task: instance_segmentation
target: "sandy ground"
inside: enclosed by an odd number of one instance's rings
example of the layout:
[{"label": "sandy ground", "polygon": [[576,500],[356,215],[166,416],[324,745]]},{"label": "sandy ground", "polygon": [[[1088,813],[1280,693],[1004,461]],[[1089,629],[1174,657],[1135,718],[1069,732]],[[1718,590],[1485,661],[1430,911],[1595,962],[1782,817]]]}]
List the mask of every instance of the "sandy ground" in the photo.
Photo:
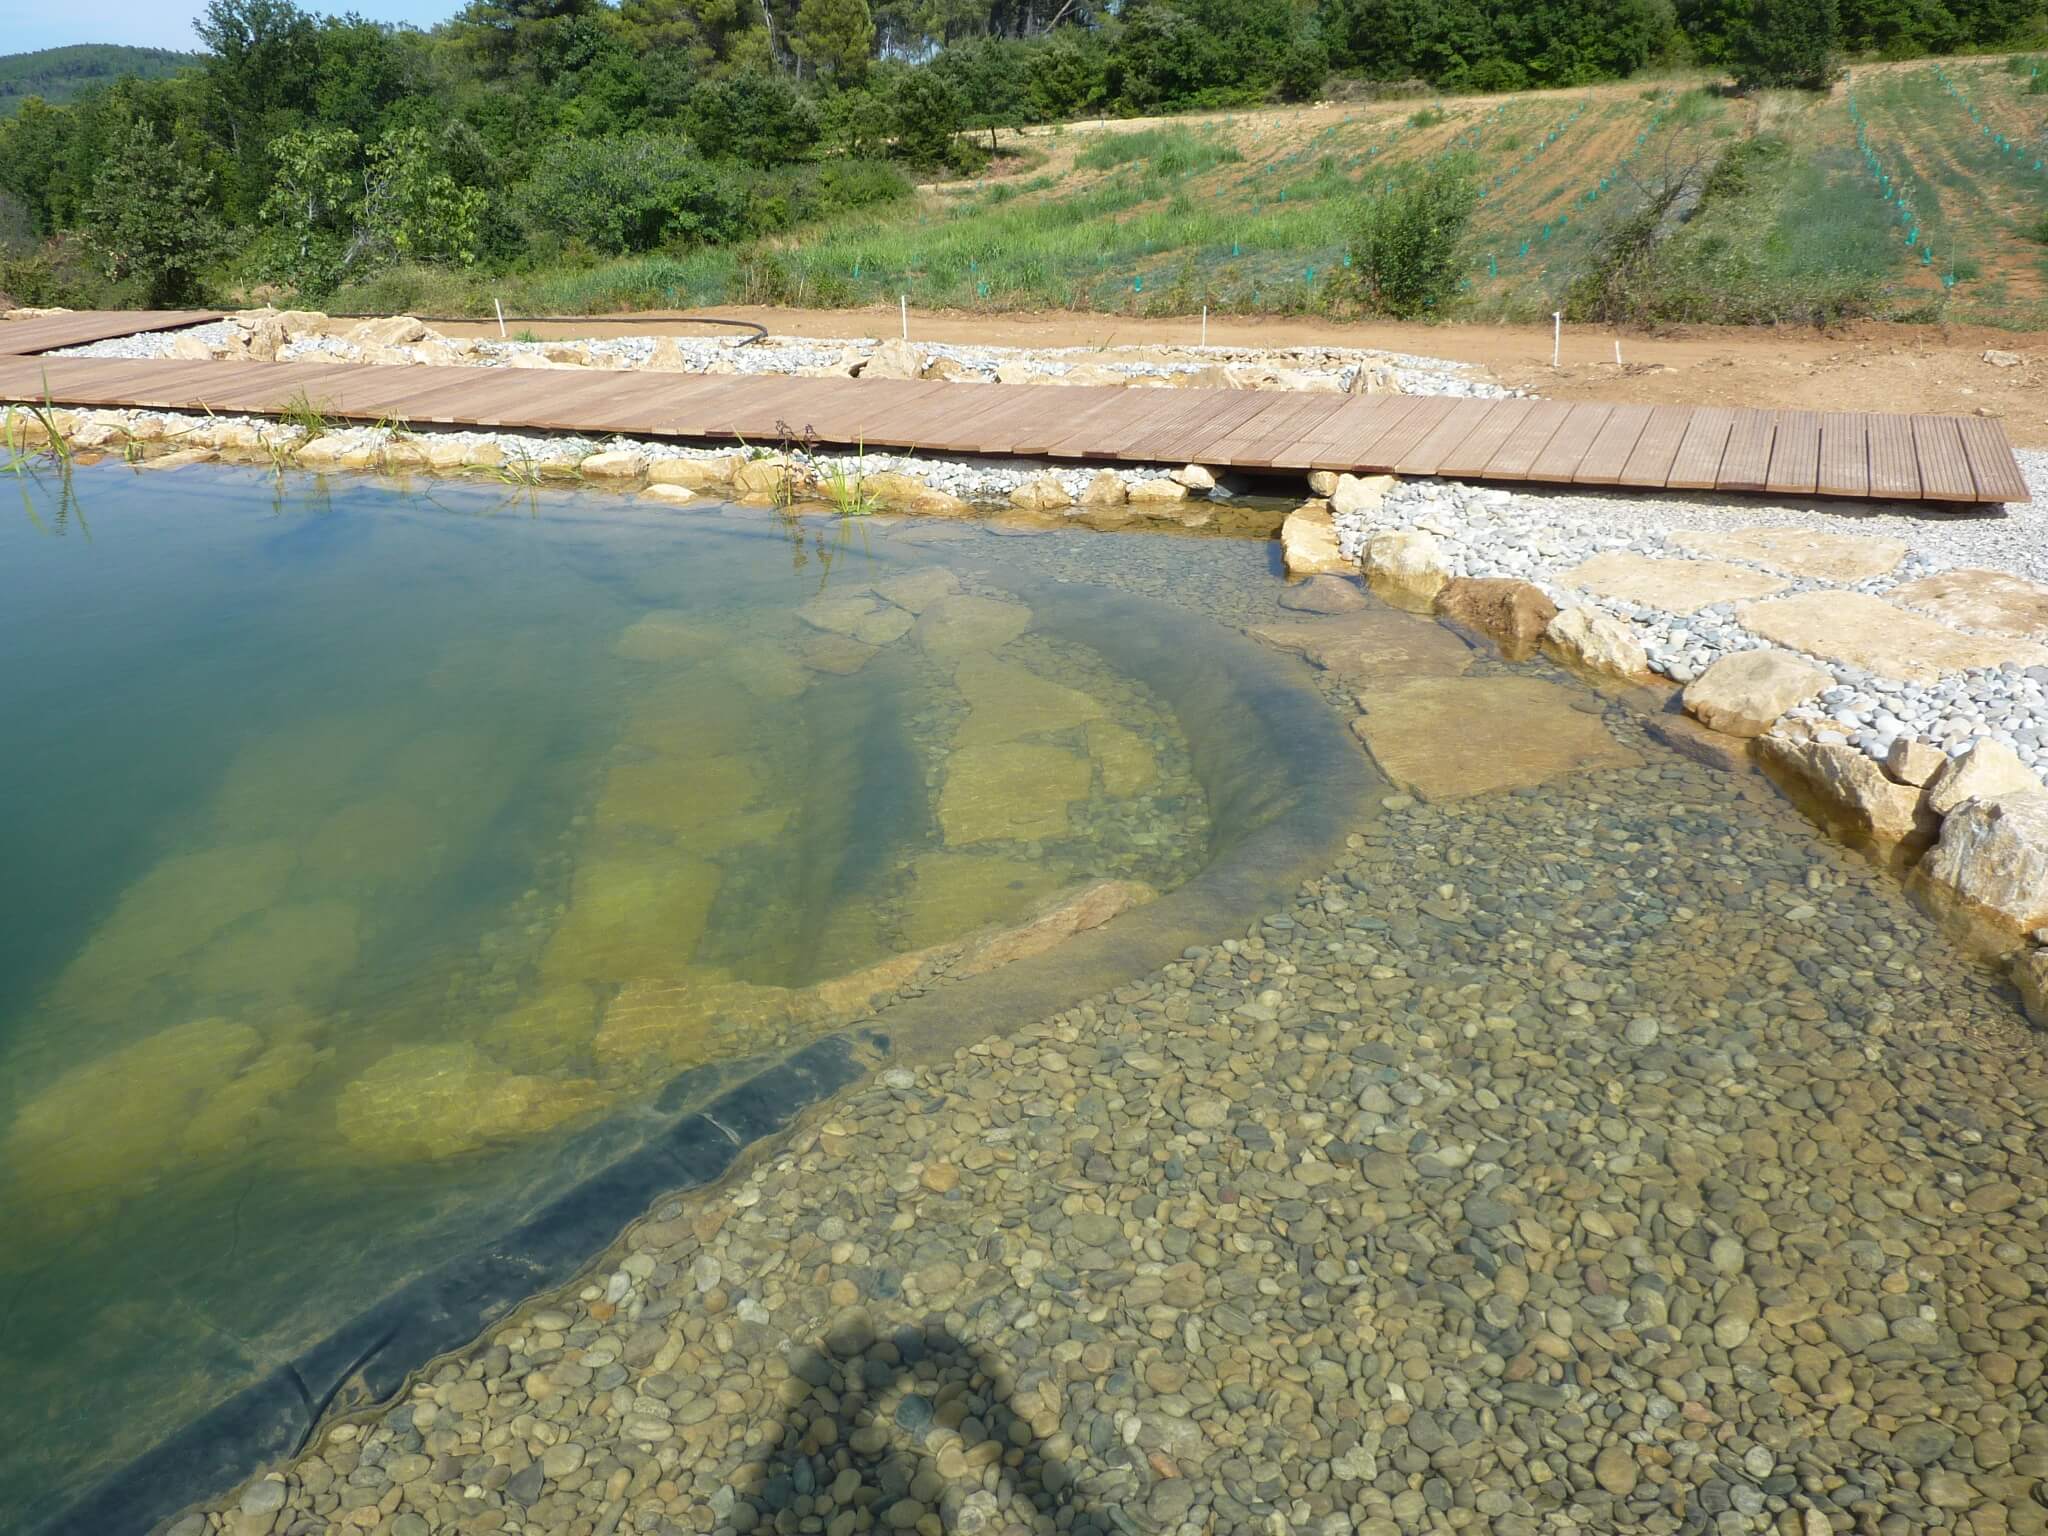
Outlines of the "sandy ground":
[{"label": "sandy ground", "polygon": [[[1555,398],[1833,410],[1931,411],[2000,416],[2017,446],[2048,447],[2048,333],[1870,323],[1831,332],[1699,328],[1658,335],[1622,335],[1593,327],[1566,327],[1559,369],[1551,369],[1552,335],[1546,327],[1430,326],[1255,317],[1210,319],[1211,344],[1259,347],[1326,345],[1370,347],[1483,364],[1502,382]],[[1030,313],[998,316],[912,312],[911,335],[928,340],[1027,347],[1186,345],[1200,340],[1200,321],[1078,313]],[[812,338],[895,335],[900,321],[894,309],[806,310],[724,307],[703,314],[756,321],[775,333]],[[544,338],[647,334],[673,330],[703,335],[705,328],[677,324],[677,312],[652,312],[590,320],[516,322]],[[450,335],[495,335],[495,323],[436,323]],[[2001,366],[1985,360],[1987,351],[2018,356],[2019,366]]]}]

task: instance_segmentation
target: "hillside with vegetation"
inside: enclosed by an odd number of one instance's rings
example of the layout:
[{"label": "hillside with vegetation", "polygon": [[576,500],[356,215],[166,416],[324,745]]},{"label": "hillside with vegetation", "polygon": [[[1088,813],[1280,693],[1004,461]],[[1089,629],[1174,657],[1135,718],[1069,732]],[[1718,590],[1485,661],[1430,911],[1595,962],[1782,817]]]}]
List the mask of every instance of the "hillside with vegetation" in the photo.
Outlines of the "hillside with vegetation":
[{"label": "hillside with vegetation", "polygon": [[161,80],[201,64],[200,55],[168,50],[101,44],[83,44],[12,54],[0,54],[0,118],[12,113],[31,96],[51,104],[68,104],[94,88],[110,85],[122,79]]},{"label": "hillside with vegetation", "polygon": [[285,0],[215,0],[198,26],[208,50],[189,74],[96,87],[68,107],[32,100],[0,128],[0,288],[22,302],[107,304],[276,299],[342,309],[562,313],[731,302],[845,305],[908,297],[925,307],[1361,313],[1525,319],[1559,310],[1612,321],[1784,322],[1871,315],[2041,323],[2048,286],[2048,81],[2035,54],[1892,64],[1869,57],[1989,47],[2044,35],[2035,0],[1505,0],[1130,0],[1112,12],[1080,0],[765,0],[754,8],[692,0],[481,0],[431,32],[302,12]]}]

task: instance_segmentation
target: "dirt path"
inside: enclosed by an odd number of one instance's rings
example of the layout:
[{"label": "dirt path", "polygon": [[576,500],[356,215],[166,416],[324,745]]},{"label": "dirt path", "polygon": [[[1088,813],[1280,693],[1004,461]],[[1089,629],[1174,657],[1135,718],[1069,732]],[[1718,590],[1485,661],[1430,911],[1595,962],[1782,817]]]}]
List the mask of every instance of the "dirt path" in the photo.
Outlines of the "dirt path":
[{"label": "dirt path", "polygon": [[[2017,446],[2048,447],[2048,333],[1867,323],[1831,333],[1698,328],[1654,337],[1567,326],[1559,370],[1550,368],[1552,337],[1548,328],[1337,323],[1313,319],[1213,318],[1208,333],[1211,344],[1262,347],[1330,345],[1380,348],[1480,364],[1500,380],[1553,398],[1842,410],[1907,410],[1999,415]],[[1005,315],[912,313],[912,337],[933,341],[1027,347],[1191,344],[1199,337],[1199,321],[1066,312]],[[816,311],[734,307],[704,313],[759,322],[777,334],[827,338],[895,335],[900,321],[894,309]],[[650,334],[672,329],[702,335],[701,327],[678,326],[675,311],[520,325],[546,338]],[[495,335],[494,324],[446,323],[439,328],[456,335]],[[2019,357],[2019,366],[2001,366],[1985,360],[1987,350]],[[1618,338],[1624,363],[1613,362]]]}]

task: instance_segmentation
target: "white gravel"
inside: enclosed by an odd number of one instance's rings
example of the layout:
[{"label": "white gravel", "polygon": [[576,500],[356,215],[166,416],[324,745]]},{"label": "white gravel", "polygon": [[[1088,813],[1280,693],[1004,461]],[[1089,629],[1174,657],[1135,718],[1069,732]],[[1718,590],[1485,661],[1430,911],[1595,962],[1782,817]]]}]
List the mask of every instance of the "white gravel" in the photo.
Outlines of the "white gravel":
[{"label": "white gravel", "polygon": [[[1788,592],[1841,586],[1874,594],[1943,568],[1985,567],[2048,582],[2048,454],[2030,451],[2018,454],[2033,500],[1991,512],[1941,513],[1894,504],[1727,502],[1704,496],[1522,491],[1422,479],[1398,486],[1375,513],[1336,517],[1340,546],[1355,557],[1372,534],[1399,529],[1425,530],[1437,539],[1453,576],[1517,578],[1538,586],[1562,607],[1591,603],[1630,622],[1656,670],[1677,683],[1689,682],[1724,654],[1767,644],[1735,623],[1734,604],[1721,603],[1684,615],[1583,592],[1563,579],[1579,563],[1604,550],[1697,559],[1668,540],[1674,532],[1784,527],[1898,539],[1910,550],[1898,569],[1878,579],[1842,585],[1791,577]],[[2048,667],[2006,666],[1955,673],[1932,684],[1912,684],[1816,657],[1838,685],[1794,714],[1822,724],[1824,739],[1847,740],[1880,759],[1899,735],[1928,740],[1956,756],[1986,736],[2004,742],[2048,778]]]}]

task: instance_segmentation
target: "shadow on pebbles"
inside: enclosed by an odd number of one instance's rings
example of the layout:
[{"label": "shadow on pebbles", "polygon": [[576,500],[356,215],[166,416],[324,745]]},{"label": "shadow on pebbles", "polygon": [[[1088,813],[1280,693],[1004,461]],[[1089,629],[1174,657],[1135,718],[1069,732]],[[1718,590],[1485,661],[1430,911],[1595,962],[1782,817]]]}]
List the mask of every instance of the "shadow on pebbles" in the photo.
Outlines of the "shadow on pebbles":
[{"label": "shadow on pebbles", "polygon": [[932,1067],[895,1067],[832,1106],[739,1181],[657,1207],[579,1288],[522,1310],[468,1352],[429,1368],[398,1404],[326,1430],[309,1456],[218,1506],[218,1526],[241,1536],[326,1532],[979,1532],[1755,1532],[2048,1533],[2048,1044],[2017,1026],[2010,996],[1931,938],[1882,873],[1813,837],[1790,809],[1654,746],[1618,710],[1607,720],[1639,762],[1437,805],[1397,796],[1292,907],[1126,988]]}]

